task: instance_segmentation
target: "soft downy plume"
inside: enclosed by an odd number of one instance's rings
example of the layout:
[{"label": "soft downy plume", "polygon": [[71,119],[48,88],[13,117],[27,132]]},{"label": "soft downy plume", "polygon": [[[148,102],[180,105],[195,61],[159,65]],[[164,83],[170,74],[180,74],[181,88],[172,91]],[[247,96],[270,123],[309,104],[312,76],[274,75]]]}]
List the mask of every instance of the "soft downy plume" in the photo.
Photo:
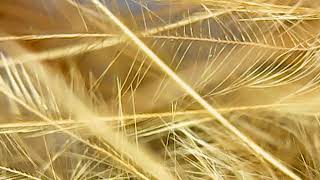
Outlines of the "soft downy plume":
[{"label": "soft downy plume", "polygon": [[0,2],[1,25],[0,48],[0,101],[1,105],[0,128],[0,177],[7,179],[23,178],[30,179],[202,179],[318,179],[320,175],[319,147],[320,143],[319,98],[319,49],[318,34],[320,13],[318,1],[259,1],[181,0],[171,1],[141,0],[106,1],[100,0],[70,0],[27,2],[14,0]]}]

